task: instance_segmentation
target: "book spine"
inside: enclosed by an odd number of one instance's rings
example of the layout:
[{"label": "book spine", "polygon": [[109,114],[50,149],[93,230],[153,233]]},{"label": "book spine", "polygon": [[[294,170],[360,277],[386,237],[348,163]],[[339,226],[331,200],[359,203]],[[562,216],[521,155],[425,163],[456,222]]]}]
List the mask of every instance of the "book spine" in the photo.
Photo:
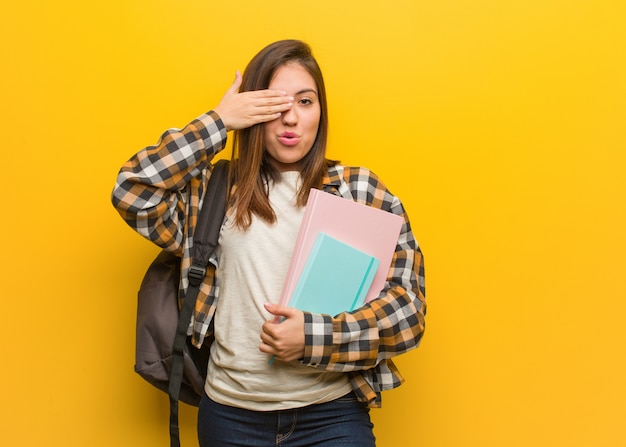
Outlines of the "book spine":
[{"label": "book spine", "polygon": [[298,267],[304,261],[300,259],[301,257],[303,242],[308,231],[315,206],[317,197],[317,192],[316,194],[313,189],[309,196],[299,231],[295,242],[294,249],[281,294],[279,302],[281,305],[285,306],[289,305],[290,299],[295,287],[295,283],[298,278],[295,278],[295,272]]},{"label": "book spine", "polygon": [[366,273],[363,277],[354,301],[350,310],[351,311],[361,306],[364,302],[370,287],[373,279],[376,273],[378,268],[379,262],[375,257],[371,257]]}]

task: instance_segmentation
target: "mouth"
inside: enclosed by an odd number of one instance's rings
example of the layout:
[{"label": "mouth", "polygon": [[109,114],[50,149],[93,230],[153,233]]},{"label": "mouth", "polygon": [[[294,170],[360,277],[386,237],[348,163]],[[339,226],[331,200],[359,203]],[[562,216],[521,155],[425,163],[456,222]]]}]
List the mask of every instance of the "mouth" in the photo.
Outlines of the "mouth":
[{"label": "mouth", "polygon": [[300,136],[297,134],[293,132],[284,132],[279,135],[278,134],[278,139],[283,145],[288,146],[294,146],[298,144],[300,140]]}]

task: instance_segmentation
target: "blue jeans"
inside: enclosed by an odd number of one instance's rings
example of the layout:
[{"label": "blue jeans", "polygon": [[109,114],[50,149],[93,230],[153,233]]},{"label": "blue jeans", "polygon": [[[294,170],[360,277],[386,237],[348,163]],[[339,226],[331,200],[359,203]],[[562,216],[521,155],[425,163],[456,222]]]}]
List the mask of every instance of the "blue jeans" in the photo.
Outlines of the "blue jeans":
[{"label": "blue jeans", "polygon": [[270,447],[274,446],[287,447],[375,447],[375,439],[368,408],[357,400],[353,392],[343,397],[330,402],[288,410],[261,412],[232,407],[219,404],[204,395],[199,405],[198,418],[198,435],[200,447]]}]

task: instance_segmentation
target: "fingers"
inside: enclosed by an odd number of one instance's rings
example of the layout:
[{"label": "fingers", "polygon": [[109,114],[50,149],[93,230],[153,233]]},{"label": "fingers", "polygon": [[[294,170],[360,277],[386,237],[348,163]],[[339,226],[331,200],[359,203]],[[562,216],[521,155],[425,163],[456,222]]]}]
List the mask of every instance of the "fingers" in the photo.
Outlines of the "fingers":
[{"label": "fingers", "polygon": [[242,78],[241,73],[237,69],[235,76],[235,78],[232,84],[227,91],[227,94],[229,94],[233,95],[237,93],[238,93],[240,87],[242,82]]},{"label": "fingers", "polygon": [[[286,97],[286,92],[278,90],[268,89],[262,89],[264,90],[259,90],[244,92],[252,97],[261,99],[266,98],[270,99],[280,97]],[[242,75],[238,69],[235,74],[235,78],[233,82],[227,91],[227,93],[234,94],[238,93],[240,87],[242,83]]]},{"label": "fingers", "polygon": [[267,327],[268,323],[263,324],[263,329],[260,335],[261,342],[259,346],[259,350],[264,353],[273,355],[277,354],[280,348],[280,342],[272,335],[269,333],[273,331]]},{"label": "fingers", "polygon": [[230,96],[240,94],[247,97],[251,100],[256,100],[258,101],[257,105],[261,106],[266,105],[278,105],[283,104],[286,100],[293,101],[293,97],[287,97],[287,93],[280,90],[268,89],[248,91],[239,93],[242,82],[242,76],[238,69],[235,75],[235,79],[225,94]]},{"label": "fingers", "polygon": [[274,98],[256,100],[251,102],[249,108],[247,109],[248,117],[254,120],[258,119],[264,121],[272,120],[277,118],[284,112],[291,108],[292,104],[288,99],[272,97]]},{"label": "fingers", "polygon": [[267,333],[267,332],[263,331],[260,336],[262,343],[262,345],[266,345],[268,347],[272,349],[276,349],[276,345],[277,341],[274,337]]},{"label": "fingers", "polygon": [[271,121],[278,118],[284,112],[290,109],[294,98],[289,96],[283,91],[266,89],[256,91],[238,92],[241,85],[242,79],[241,75],[238,71],[233,82],[214,111],[219,115],[227,130],[232,130],[243,129],[254,125]]},{"label": "fingers", "polygon": [[259,349],[262,352],[273,355],[279,360],[284,361],[289,361],[301,358],[304,354],[304,316],[302,312],[296,309],[280,305],[267,303],[265,307],[275,318],[264,323],[260,334],[261,342]]},{"label": "fingers", "polygon": [[293,100],[293,97],[288,97],[286,92],[280,90],[268,89],[264,89],[262,90],[253,90],[240,93],[243,95],[247,95],[251,98],[261,100],[271,101],[275,100],[282,101],[286,99]]},{"label": "fingers", "polygon": [[256,91],[240,93],[242,101],[248,101],[249,111],[252,116],[257,116],[272,115],[286,111],[292,106],[293,98],[288,96],[283,92],[271,90],[264,90],[262,91]]},{"label": "fingers", "polygon": [[287,341],[274,338],[265,333],[261,333],[261,342],[259,346],[259,350],[264,353],[274,356],[278,360],[285,362],[288,362],[302,357],[303,348],[295,347]]}]

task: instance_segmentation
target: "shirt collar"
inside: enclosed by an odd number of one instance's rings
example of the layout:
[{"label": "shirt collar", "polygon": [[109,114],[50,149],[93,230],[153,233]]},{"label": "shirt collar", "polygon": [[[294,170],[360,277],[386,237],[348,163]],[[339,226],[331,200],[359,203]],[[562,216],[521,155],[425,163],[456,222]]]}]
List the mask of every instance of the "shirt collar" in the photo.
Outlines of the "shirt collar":
[{"label": "shirt collar", "polygon": [[338,171],[336,167],[332,166],[326,172],[322,179],[323,189],[327,191],[333,190],[337,190],[341,184],[341,178]]}]

